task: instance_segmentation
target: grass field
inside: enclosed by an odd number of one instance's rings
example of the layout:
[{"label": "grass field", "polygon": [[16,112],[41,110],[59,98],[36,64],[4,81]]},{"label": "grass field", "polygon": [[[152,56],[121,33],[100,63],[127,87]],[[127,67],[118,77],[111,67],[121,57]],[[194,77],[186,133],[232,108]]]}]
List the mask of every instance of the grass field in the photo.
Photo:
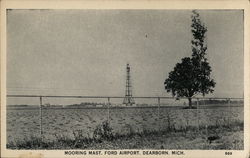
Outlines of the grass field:
[{"label": "grass field", "polygon": [[[150,148],[154,149],[161,148],[186,148],[190,149],[195,148],[199,148],[210,149],[217,148],[234,149],[242,149],[243,145],[243,106],[234,106],[232,107],[215,107],[196,109],[166,108],[160,108],[159,114],[157,108],[114,108],[110,109],[110,121],[109,125],[112,130],[113,135],[116,135],[116,146],[123,148],[124,141],[128,143],[126,148]],[[74,131],[81,131],[81,137],[91,139],[96,128],[96,127],[109,118],[107,109],[100,108],[98,109],[43,109],[43,124],[44,142],[49,142],[58,141],[58,139],[63,138],[69,141],[74,141],[76,136]],[[7,142],[10,148],[15,148],[15,144],[22,142],[31,138],[40,138],[39,132],[40,124],[39,109],[12,109],[7,111]],[[219,146],[214,147],[210,145],[206,146],[204,142],[206,135],[216,134],[220,136],[219,142],[220,142]],[[93,141],[88,146],[88,148],[107,148],[107,146],[99,142],[100,147]],[[109,147],[116,148],[111,146],[113,141],[106,141]],[[173,139],[178,140],[182,139],[181,144],[177,141],[174,143]],[[198,123],[200,129],[197,134]],[[51,147],[57,148],[54,143]],[[214,128],[217,128],[221,130],[211,130]],[[197,146],[200,142],[204,145]],[[64,145],[65,148],[70,148],[70,144],[68,147]],[[209,129],[205,129],[206,125]],[[171,139],[173,143],[169,143]],[[186,143],[185,146],[180,145]],[[121,143],[119,146],[119,139]]]}]

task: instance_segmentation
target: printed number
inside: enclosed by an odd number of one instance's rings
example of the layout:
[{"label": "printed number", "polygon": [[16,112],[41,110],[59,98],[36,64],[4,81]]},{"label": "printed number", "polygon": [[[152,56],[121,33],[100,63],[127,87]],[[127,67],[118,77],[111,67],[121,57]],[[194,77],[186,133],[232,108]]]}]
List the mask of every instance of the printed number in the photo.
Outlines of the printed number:
[{"label": "printed number", "polygon": [[232,152],[225,152],[225,155],[232,155]]}]

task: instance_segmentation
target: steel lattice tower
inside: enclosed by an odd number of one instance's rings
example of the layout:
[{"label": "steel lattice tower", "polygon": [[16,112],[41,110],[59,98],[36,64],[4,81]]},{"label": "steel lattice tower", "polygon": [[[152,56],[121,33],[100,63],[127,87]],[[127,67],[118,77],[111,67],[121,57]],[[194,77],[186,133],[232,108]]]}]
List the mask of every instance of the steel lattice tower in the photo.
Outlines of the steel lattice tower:
[{"label": "steel lattice tower", "polygon": [[132,96],[132,87],[131,82],[130,78],[131,80],[130,72],[130,68],[129,64],[127,64],[126,71],[126,84],[125,97],[123,101],[123,104],[126,104],[126,106],[130,106],[134,104],[135,104],[134,98]]}]

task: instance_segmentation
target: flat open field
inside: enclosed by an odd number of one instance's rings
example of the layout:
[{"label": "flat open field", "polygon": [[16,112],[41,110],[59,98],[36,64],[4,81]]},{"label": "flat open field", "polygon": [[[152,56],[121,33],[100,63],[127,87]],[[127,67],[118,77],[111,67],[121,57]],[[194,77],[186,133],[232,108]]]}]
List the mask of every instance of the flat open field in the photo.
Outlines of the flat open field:
[{"label": "flat open field", "polygon": [[[124,134],[132,132],[140,132],[144,130],[163,130],[171,127],[176,129],[180,129],[188,126],[192,126],[196,127],[199,123],[200,126],[211,125],[229,125],[235,122],[243,122],[244,114],[243,106],[221,107],[210,107],[206,106],[199,109],[189,109],[173,108],[161,107],[159,112],[157,108],[110,108],[110,125],[115,133]],[[59,109],[43,109],[43,131],[45,140],[55,140],[55,135],[62,135],[71,138],[73,137],[73,131],[81,130],[84,131],[85,136],[92,137],[93,132],[97,125],[108,119],[108,110],[103,108],[89,109],[66,109],[63,108]],[[22,109],[7,109],[7,142],[13,142],[29,138],[33,136],[39,137],[40,127],[40,120],[39,109]]]}]

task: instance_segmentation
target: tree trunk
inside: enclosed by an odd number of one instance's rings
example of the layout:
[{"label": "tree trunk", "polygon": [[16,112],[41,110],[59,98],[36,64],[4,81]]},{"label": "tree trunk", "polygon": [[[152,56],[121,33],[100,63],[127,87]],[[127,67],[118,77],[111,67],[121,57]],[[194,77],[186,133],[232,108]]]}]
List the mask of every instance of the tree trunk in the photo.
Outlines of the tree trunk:
[{"label": "tree trunk", "polygon": [[189,105],[190,110],[192,107],[192,98],[190,96],[188,99]]}]

